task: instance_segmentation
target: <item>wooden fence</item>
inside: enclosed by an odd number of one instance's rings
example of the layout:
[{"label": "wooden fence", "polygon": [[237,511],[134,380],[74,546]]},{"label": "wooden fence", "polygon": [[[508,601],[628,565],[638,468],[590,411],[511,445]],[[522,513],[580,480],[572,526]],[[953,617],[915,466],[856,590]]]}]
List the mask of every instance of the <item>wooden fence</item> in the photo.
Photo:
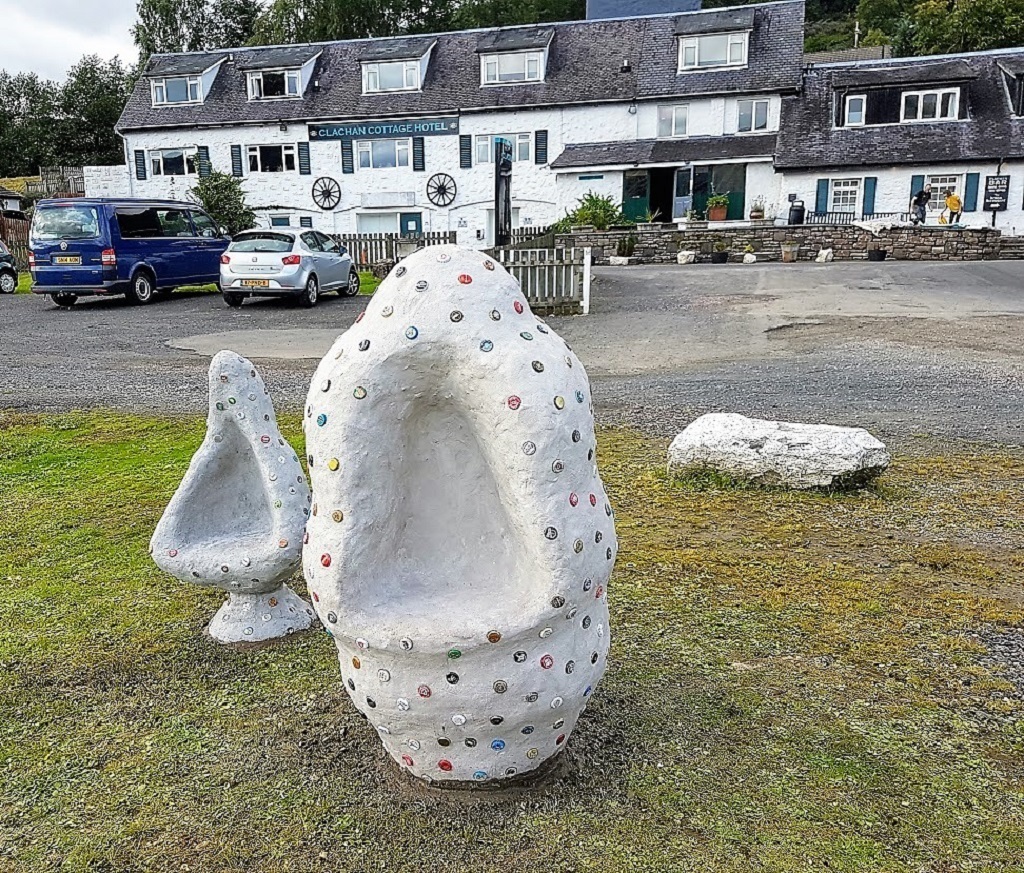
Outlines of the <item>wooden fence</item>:
[{"label": "wooden fence", "polygon": [[28,256],[29,220],[6,217],[0,214],[0,237],[12,252],[20,271],[28,270]]},{"label": "wooden fence", "polygon": [[438,245],[456,242],[456,233],[453,231],[426,232],[415,237],[404,237],[400,234],[388,233],[344,235],[333,235],[335,240],[346,247],[356,264],[368,266],[384,261],[398,261],[400,254],[400,250],[404,245],[416,243],[420,246]]},{"label": "wooden fence", "polygon": [[508,248],[493,250],[489,253],[516,278],[533,311],[553,314],[588,314],[590,309],[591,251],[589,247],[580,249],[559,247],[538,249]]}]

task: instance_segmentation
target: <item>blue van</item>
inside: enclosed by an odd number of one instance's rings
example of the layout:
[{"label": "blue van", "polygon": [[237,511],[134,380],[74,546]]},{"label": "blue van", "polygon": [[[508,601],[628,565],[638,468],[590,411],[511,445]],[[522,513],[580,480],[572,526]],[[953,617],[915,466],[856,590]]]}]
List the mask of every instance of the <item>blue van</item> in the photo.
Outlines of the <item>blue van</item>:
[{"label": "blue van", "polygon": [[36,206],[29,234],[29,261],[34,293],[51,295],[58,306],[71,307],[80,296],[124,294],[132,303],[149,304],[156,295],[183,285],[219,283],[220,259],[231,239],[198,205],[187,202],[98,198],[94,199],[42,200]]}]

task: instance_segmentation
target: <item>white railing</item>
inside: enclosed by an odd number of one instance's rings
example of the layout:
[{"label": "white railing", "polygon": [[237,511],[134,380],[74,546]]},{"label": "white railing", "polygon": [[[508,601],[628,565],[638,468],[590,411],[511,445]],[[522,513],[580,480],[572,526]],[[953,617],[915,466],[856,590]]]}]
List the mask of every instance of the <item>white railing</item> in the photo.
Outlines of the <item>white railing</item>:
[{"label": "white railing", "polygon": [[590,309],[591,257],[591,247],[579,249],[574,248],[528,249],[498,249],[492,254],[517,280],[532,309],[560,314],[588,314]]}]

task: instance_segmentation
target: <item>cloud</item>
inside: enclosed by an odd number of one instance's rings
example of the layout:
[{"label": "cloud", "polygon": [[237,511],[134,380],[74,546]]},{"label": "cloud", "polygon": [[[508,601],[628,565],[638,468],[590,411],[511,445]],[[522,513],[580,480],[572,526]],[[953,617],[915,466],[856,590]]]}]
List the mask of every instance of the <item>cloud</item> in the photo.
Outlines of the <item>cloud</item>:
[{"label": "cloud", "polygon": [[3,50],[0,54],[0,67],[12,73],[35,72],[42,78],[63,79],[68,70],[84,55],[95,54],[106,60],[118,54],[126,63],[135,64],[138,56],[131,37],[130,29],[136,18],[135,0],[35,0],[30,4],[20,0],[0,0],[0,20],[3,24]]}]

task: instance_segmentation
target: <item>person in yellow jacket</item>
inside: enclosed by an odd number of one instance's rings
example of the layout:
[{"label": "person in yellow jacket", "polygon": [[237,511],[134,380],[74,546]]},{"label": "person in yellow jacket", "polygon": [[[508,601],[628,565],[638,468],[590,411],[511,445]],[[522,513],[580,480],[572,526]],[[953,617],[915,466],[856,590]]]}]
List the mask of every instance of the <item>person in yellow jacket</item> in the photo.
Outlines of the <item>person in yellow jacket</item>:
[{"label": "person in yellow jacket", "polygon": [[950,225],[958,223],[962,215],[963,207],[961,198],[951,189],[946,189],[945,194],[945,207],[948,212],[948,222]]}]

